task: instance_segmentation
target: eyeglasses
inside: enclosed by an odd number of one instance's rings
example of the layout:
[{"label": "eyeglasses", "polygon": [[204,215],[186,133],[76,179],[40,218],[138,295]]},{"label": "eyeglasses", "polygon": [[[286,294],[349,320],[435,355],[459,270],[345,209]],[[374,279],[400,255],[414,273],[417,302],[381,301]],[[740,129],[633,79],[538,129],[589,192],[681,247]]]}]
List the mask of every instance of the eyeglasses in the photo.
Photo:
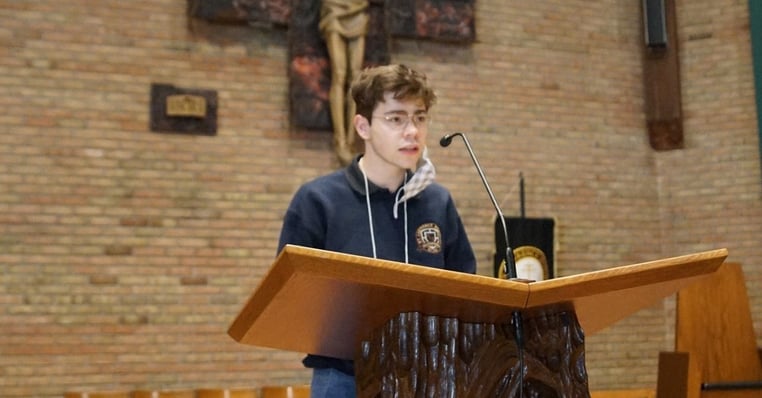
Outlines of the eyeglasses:
[{"label": "eyeglasses", "polygon": [[403,131],[408,127],[410,122],[412,121],[416,128],[420,129],[427,128],[431,118],[427,113],[417,113],[412,115],[405,113],[393,113],[385,115],[372,117],[375,119],[384,119],[394,130]]}]

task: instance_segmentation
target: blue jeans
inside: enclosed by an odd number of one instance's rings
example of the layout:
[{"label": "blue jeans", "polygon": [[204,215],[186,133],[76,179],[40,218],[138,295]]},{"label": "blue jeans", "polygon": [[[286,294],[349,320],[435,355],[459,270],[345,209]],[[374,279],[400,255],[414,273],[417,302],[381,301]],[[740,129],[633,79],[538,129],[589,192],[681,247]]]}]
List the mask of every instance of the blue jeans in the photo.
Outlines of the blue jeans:
[{"label": "blue jeans", "polygon": [[356,398],[356,387],[354,377],[332,368],[314,368],[313,373],[310,390],[310,398]]}]

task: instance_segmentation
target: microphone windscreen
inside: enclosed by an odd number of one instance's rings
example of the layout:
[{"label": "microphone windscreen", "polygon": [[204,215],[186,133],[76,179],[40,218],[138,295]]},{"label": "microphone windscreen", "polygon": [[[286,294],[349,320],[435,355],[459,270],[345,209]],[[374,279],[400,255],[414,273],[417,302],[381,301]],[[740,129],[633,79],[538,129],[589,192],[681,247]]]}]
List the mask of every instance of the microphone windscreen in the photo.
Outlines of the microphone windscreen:
[{"label": "microphone windscreen", "polygon": [[449,146],[451,144],[453,136],[448,134],[448,135],[443,136],[440,140],[440,146],[445,147]]}]

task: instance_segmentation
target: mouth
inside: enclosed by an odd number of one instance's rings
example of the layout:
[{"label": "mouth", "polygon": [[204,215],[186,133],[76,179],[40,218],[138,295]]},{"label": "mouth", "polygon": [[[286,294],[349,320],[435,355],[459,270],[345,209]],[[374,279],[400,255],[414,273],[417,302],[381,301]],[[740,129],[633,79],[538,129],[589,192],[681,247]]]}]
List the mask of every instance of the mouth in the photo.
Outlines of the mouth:
[{"label": "mouth", "polygon": [[406,146],[399,149],[399,151],[403,153],[404,154],[410,155],[414,155],[418,153],[419,152],[419,148],[416,144],[416,146]]}]

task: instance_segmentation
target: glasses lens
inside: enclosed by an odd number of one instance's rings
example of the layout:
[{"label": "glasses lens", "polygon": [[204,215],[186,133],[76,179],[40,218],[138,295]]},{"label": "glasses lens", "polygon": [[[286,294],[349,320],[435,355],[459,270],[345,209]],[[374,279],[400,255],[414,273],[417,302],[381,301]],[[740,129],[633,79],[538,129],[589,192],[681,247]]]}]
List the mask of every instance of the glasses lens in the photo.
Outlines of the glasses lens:
[{"label": "glasses lens", "polygon": [[408,121],[409,120],[407,115],[390,115],[385,117],[392,127],[396,129],[402,129],[407,125]]},{"label": "glasses lens", "polygon": [[415,115],[402,114],[398,114],[386,115],[382,117],[391,127],[400,130],[404,130],[411,122],[418,128],[423,128],[428,127],[428,123],[430,122],[430,115],[423,113],[413,114]]}]

